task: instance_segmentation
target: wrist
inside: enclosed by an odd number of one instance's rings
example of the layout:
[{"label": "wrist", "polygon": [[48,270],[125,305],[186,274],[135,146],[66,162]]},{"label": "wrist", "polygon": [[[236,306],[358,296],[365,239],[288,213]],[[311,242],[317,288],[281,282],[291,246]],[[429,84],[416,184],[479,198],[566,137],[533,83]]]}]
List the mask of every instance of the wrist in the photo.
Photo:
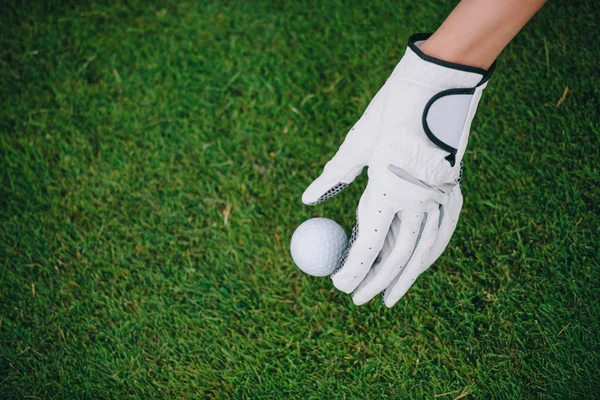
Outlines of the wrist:
[{"label": "wrist", "polygon": [[424,42],[420,48],[423,53],[427,55],[447,62],[470,66],[487,70],[492,66],[497,56],[496,51],[486,46],[481,45],[477,45],[468,40],[455,38],[451,36],[444,36],[436,33]]}]

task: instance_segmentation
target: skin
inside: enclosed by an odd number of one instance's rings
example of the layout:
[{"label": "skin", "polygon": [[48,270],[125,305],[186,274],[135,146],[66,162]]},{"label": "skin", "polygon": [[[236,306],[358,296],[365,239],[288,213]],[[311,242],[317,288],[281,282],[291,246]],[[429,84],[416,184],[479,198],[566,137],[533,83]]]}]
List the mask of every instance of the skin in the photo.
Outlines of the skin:
[{"label": "skin", "polygon": [[544,4],[546,0],[462,0],[435,33],[421,46],[421,50],[426,54],[439,59],[460,64],[488,69],[501,52],[527,22]]}]

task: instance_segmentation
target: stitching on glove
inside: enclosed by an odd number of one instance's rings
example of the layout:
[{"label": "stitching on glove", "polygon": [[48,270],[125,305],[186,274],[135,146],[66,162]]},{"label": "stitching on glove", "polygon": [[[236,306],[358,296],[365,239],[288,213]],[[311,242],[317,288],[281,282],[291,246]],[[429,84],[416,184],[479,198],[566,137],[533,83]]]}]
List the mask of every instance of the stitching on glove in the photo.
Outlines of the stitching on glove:
[{"label": "stitching on glove", "polygon": [[405,265],[401,268],[399,273],[393,281],[391,285],[384,289],[381,293],[383,301],[385,299],[385,295],[388,289],[389,288],[396,285],[401,276],[404,272],[406,268],[410,263],[417,252],[419,244],[420,244],[423,232],[427,222],[429,215],[428,213],[425,213],[420,228],[413,250],[408,260]]},{"label": "stitching on glove", "polygon": [[422,221],[418,235],[412,253],[404,267],[402,268],[401,273],[402,273],[405,267],[410,263],[413,258],[414,254],[416,253],[421,240],[422,235],[427,221],[429,216],[429,214],[428,213],[424,213],[424,217]]},{"label": "stitching on glove", "polygon": [[444,206],[441,203],[439,206],[439,218],[437,230],[441,229],[439,228],[441,227],[445,212]]},{"label": "stitching on glove", "polygon": [[348,186],[348,184],[344,183],[338,183],[326,192],[321,196],[314,202],[310,203],[310,205],[315,205],[323,202],[337,195],[338,194]]},{"label": "stitching on glove", "polygon": [[438,187],[429,184],[421,180],[414,177],[409,173],[407,171],[392,164],[388,164],[388,170],[393,173],[397,177],[406,181],[413,184],[428,190],[440,192],[445,193],[443,190]]}]

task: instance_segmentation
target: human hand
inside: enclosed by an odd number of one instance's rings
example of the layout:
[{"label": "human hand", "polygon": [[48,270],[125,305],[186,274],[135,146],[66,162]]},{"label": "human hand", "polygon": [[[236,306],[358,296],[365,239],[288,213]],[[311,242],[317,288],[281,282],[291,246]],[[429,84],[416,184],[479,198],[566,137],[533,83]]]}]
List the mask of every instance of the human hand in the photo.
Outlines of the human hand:
[{"label": "human hand", "polygon": [[435,262],[445,249],[456,227],[462,204],[462,196],[459,185],[462,159],[467,143],[470,126],[480,98],[493,69],[485,70],[446,62],[427,56],[418,49],[420,45],[429,35],[418,34],[411,37],[406,53],[384,85],[372,100],[364,114],[350,131],[336,154],[326,165],[321,175],[307,188],[302,197],[303,203],[313,205],[330,199],[348,185],[368,166],[369,183],[360,200],[357,212],[357,222],[346,250],[337,269],[331,276],[335,287],[347,293],[353,292],[353,301],[358,305],[363,304],[382,291],[385,305],[391,307],[404,295],[419,275]]}]

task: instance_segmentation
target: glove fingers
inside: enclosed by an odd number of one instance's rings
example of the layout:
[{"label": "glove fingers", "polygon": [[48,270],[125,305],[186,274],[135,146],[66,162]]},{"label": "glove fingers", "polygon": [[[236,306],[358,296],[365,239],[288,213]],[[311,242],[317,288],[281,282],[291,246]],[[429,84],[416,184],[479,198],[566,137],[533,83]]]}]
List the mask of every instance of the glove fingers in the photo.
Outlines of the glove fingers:
[{"label": "glove fingers", "polygon": [[431,255],[434,247],[439,237],[440,213],[437,209],[427,214],[423,227],[416,242],[416,246],[412,256],[406,265],[386,289],[383,294],[384,303],[389,307],[395,305],[400,298],[405,294],[415,281],[418,276],[430,266],[433,261]]},{"label": "glove fingers", "polygon": [[456,228],[463,202],[462,194],[459,186],[458,185],[451,191],[448,203],[445,207],[440,208],[440,220],[438,238],[436,241],[430,254],[429,265],[433,264],[441,255],[447,246]]},{"label": "glove fingers", "polygon": [[311,205],[315,205],[325,201],[333,197],[354,181],[357,176],[361,173],[366,164],[365,154],[371,145],[370,141],[371,137],[366,130],[365,123],[361,118],[347,135],[344,141],[333,158],[326,164],[321,175],[314,181],[309,186],[302,195],[302,200],[304,204]]},{"label": "glove fingers", "polygon": [[321,175],[316,180],[312,182],[302,195],[302,200],[304,204],[311,205],[315,205],[325,201],[335,196],[355,180],[355,179],[362,171],[364,165],[360,165],[352,164],[348,167],[334,164],[334,158],[326,165]]},{"label": "glove fingers", "polygon": [[394,209],[377,197],[380,193],[372,189],[372,185],[370,183],[361,198],[357,212],[357,224],[354,229],[353,235],[336,271],[331,276],[334,286],[341,291],[348,293],[352,292],[363,279],[370,269],[383,247],[389,229],[395,214]]},{"label": "glove fingers", "polygon": [[[420,213],[409,211],[405,211],[396,215],[386,238],[386,244],[382,250],[377,261],[357,288],[353,294],[353,300],[355,304],[361,305],[369,301],[388,286],[401,271],[411,258],[415,249],[416,244],[426,219],[424,212]],[[399,225],[395,233],[393,228],[397,220]]]}]

